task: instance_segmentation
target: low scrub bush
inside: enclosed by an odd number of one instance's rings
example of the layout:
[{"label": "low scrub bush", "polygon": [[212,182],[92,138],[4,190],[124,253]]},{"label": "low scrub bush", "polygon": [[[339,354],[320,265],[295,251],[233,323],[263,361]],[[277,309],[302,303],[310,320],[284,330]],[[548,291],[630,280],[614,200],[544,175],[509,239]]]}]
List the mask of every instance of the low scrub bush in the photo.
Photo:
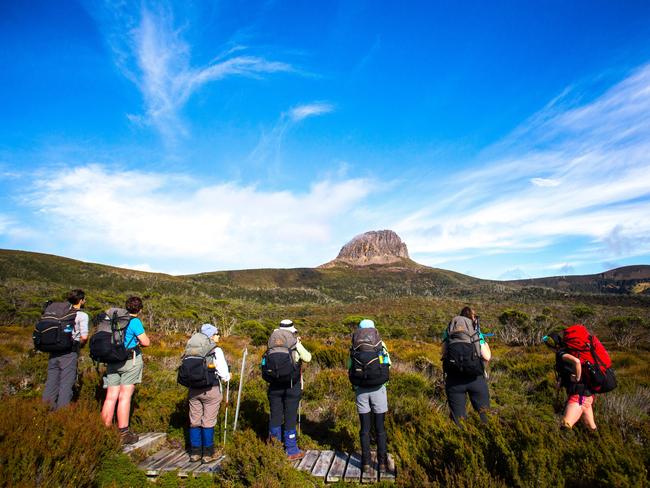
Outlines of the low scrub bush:
[{"label": "low scrub bush", "polygon": [[38,400],[9,397],[0,402],[0,486],[30,485],[43,487],[74,486],[92,486],[102,460],[118,451],[119,439],[116,431],[105,427],[101,422],[98,411],[85,403],[73,405],[55,412],[50,412],[47,405]]},{"label": "low scrub bush", "polygon": [[235,434],[232,442],[226,448],[227,461],[224,463],[222,471],[218,474],[218,479],[224,486],[231,487],[240,486],[266,488],[302,487],[308,485],[308,476],[294,469],[286,460],[286,454],[279,443],[268,444],[263,441],[250,429],[246,429]]}]

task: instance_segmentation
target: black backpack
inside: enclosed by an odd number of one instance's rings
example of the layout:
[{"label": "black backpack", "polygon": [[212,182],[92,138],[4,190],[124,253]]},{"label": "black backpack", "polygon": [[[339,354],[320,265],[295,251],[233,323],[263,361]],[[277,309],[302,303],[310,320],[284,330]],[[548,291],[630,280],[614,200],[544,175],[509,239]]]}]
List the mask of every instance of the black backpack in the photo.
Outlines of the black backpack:
[{"label": "black backpack", "polygon": [[466,377],[479,376],[484,374],[484,367],[482,358],[480,352],[480,337],[478,329],[471,319],[462,316],[458,316],[453,318],[447,328],[447,342],[446,353],[443,363],[443,368],[446,374],[461,375]]},{"label": "black backpack", "polygon": [[119,308],[111,308],[107,312],[99,314],[95,319],[97,329],[90,339],[89,344],[90,356],[94,361],[104,363],[117,363],[126,361],[128,359],[131,349],[127,349],[124,344],[124,340],[125,332],[130,323],[132,317],[127,310]]},{"label": "black backpack", "polygon": [[389,369],[390,365],[385,353],[381,338],[376,328],[366,328],[362,329],[358,329],[353,333],[352,340],[352,345],[350,349],[351,365],[349,371],[349,380],[354,386],[369,387],[379,386],[385,384],[389,379]]},{"label": "black backpack", "polygon": [[72,336],[74,328],[77,311],[69,302],[48,302],[40,319],[36,325],[33,334],[33,342],[36,349],[44,352],[55,353],[63,353],[72,351],[75,346]]},{"label": "black backpack", "polygon": [[280,329],[276,329],[271,335],[268,341],[267,350],[264,354],[261,363],[261,371],[263,379],[268,383],[274,386],[288,387],[292,385],[300,379],[300,364],[294,360],[294,351],[296,351],[297,340],[291,331]]},{"label": "black backpack", "polygon": [[177,374],[177,382],[183,386],[190,388],[206,388],[219,384],[219,379],[213,366],[214,353],[216,346],[205,334],[198,332],[193,335],[188,342]]}]

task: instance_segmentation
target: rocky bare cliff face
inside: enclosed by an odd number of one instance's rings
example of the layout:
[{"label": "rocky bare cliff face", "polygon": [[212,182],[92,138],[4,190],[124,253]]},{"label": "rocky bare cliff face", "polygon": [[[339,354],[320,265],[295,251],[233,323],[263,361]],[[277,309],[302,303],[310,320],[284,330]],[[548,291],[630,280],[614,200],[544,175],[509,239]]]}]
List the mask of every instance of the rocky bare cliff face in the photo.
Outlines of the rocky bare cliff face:
[{"label": "rocky bare cliff face", "polygon": [[364,266],[374,264],[378,264],[382,265],[386,264],[399,263],[409,259],[407,246],[395,232],[390,230],[383,230],[379,231],[370,231],[355,237],[342,247],[336,259],[322,266],[325,267],[330,267],[342,264],[357,266]]}]

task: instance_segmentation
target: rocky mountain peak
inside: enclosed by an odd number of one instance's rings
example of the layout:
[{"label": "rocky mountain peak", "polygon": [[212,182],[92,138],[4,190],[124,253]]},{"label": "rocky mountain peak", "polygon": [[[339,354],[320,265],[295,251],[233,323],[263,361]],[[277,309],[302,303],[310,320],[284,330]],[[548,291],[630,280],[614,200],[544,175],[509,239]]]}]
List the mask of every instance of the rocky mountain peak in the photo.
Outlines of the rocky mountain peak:
[{"label": "rocky mountain peak", "polygon": [[374,264],[386,264],[397,263],[409,258],[407,246],[395,232],[391,230],[381,230],[379,231],[372,231],[358,235],[342,247],[336,259],[325,265],[325,267],[334,266],[338,264],[347,264],[355,266],[362,266]]}]

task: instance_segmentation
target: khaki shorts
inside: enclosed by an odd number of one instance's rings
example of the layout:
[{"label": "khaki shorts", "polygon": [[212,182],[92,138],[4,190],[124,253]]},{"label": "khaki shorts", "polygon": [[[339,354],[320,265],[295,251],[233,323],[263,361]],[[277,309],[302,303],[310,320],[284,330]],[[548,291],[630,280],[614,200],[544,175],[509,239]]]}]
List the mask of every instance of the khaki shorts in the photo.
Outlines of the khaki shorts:
[{"label": "khaki shorts", "polygon": [[130,359],[124,362],[108,364],[106,373],[108,386],[134,385],[142,382],[143,364],[142,354],[138,354],[134,359]]}]

